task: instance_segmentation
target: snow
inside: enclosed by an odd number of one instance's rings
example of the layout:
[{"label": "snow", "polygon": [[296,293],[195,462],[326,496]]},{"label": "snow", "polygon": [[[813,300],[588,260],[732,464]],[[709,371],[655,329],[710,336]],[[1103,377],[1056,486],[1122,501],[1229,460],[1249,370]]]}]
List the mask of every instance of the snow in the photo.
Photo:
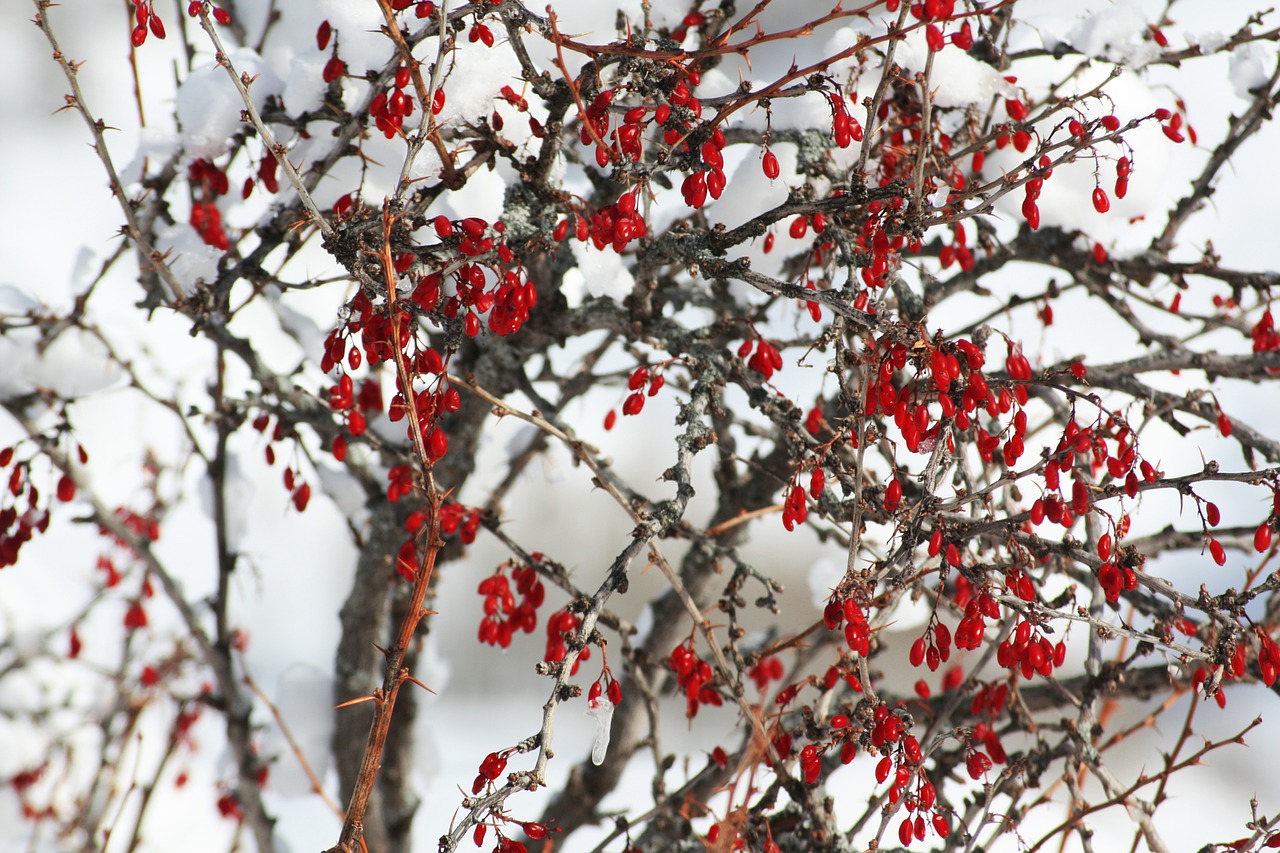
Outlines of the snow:
[{"label": "snow", "polygon": [[1148,18],[1137,4],[1132,2],[1121,2],[1104,11],[1093,14],[1083,19],[1067,34],[1065,41],[1086,55],[1132,66],[1140,67],[1160,53],[1161,49],[1151,41],[1141,42],[1140,37],[1148,29]]},{"label": "snow", "polygon": [[620,302],[634,289],[635,281],[623,258],[609,248],[598,250],[591,243],[575,241],[570,244],[578,266],[565,273],[562,290],[571,308],[580,306],[585,298],[608,297]]},{"label": "snow", "polygon": [[0,336],[0,363],[5,367],[0,373],[0,393],[12,396],[43,390],[71,399],[81,398],[116,386],[123,374],[119,366],[110,360],[107,348],[95,335],[81,328],[73,327],[64,330],[40,350],[40,335],[33,329],[13,329]]},{"label": "snow", "polygon": [[217,281],[218,263],[223,254],[219,250],[205,243],[194,229],[186,222],[178,222],[158,229],[155,249],[168,256],[168,265],[185,296],[189,296],[197,290],[199,284]]},{"label": "snow", "polygon": [[[929,80],[931,96],[935,104],[941,107],[960,107],[972,104],[983,104],[998,96],[1007,97],[1012,94],[1012,87],[998,70],[989,64],[978,61],[965,52],[949,49],[935,53]],[[909,72],[921,73],[926,69],[929,53],[923,32],[918,30],[898,44],[893,60]],[[873,71],[870,79],[876,79]]]},{"label": "snow", "polygon": [[0,315],[9,321],[26,316],[41,306],[25,288],[9,283],[0,283]]},{"label": "snow", "polygon": [[323,79],[323,70],[329,56],[314,49],[295,56],[290,63],[288,77],[282,92],[282,98],[286,109],[294,115],[315,111],[322,105],[327,86]]},{"label": "snow", "polygon": [[[190,158],[214,159],[227,151],[229,138],[239,130],[244,106],[239,94],[228,78],[227,71],[211,62],[205,68],[198,67],[184,80],[177,93],[176,111],[182,135],[182,145]],[[229,52],[230,60],[237,73],[256,77],[250,89],[255,106],[260,110],[268,97],[283,92],[283,82],[254,50],[247,48],[237,48]]]},{"label": "snow", "polygon": [[1250,90],[1266,85],[1269,80],[1276,61],[1275,51],[1258,42],[1252,42],[1236,48],[1230,54],[1229,59],[1230,77],[1235,94],[1241,99],[1252,100]]},{"label": "snow", "polygon": [[815,608],[820,610],[824,608],[831,597],[833,591],[844,577],[847,567],[846,562],[838,560],[832,557],[822,557],[811,565],[808,575],[808,585],[811,595],[811,600]]}]

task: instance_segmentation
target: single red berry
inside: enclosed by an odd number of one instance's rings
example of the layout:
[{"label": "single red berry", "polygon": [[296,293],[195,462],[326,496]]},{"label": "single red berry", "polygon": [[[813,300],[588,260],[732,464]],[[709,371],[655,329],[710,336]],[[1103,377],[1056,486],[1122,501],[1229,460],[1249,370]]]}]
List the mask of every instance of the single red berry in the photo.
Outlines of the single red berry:
[{"label": "single red berry", "polygon": [[1110,208],[1110,204],[1109,199],[1105,191],[1101,187],[1097,187],[1093,190],[1092,197],[1093,205],[1098,213],[1106,213]]},{"label": "single red berry", "polygon": [[335,56],[326,61],[322,74],[323,82],[330,83],[336,80],[345,74],[347,69],[346,62]]},{"label": "single red berry", "polygon": [[216,21],[223,26],[227,26],[231,24],[231,15],[226,9],[219,7],[214,7],[212,11],[213,16]]},{"label": "single red berry", "polygon": [[[64,502],[69,502],[75,497],[76,491],[76,485],[73,479],[67,474],[63,474],[57,482],[56,491],[58,500]],[[1265,550],[1260,548],[1259,550]]]},{"label": "single red berry", "polygon": [[778,160],[775,154],[771,150],[766,150],[762,162],[762,168],[764,173],[770,180],[774,180],[778,178],[780,173],[780,168]]},{"label": "single red berry", "polygon": [[884,507],[887,512],[894,512],[898,507],[902,498],[902,486],[900,481],[896,478],[890,481],[886,489],[884,500]]},{"label": "single red berry", "polygon": [[1272,532],[1270,524],[1264,521],[1256,530],[1254,536],[1254,546],[1256,551],[1260,553],[1264,552],[1270,547],[1272,536]]}]

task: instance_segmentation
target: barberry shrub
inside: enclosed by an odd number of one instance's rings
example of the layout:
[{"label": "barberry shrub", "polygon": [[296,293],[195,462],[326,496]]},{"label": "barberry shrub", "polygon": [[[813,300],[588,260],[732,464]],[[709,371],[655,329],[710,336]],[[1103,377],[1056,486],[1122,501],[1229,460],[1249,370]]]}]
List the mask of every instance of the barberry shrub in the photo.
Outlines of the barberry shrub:
[{"label": "barberry shrub", "polygon": [[[1205,783],[1201,764],[1270,770],[1274,725],[1280,609],[1273,534],[1280,509],[1280,342],[1270,301],[1277,284],[1269,212],[1280,78],[1275,17],[1222,4],[966,2],[557,2],[412,0],[126,3],[84,13],[34,0],[28,39],[53,55],[38,91],[106,184],[60,185],[64,164],[29,157],[59,205],[56,220],[9,196],[6,215],[39,224],[48,249],[22,247],[47,272],[84,247],[68,283],[5,285],[0,591],[7,629],[0,654],[1,832],[41,849],[189,849],[193,824],[216,846],[299,849],[290,810],[327,809],[332,850],[599,850],[1252,849],[1280,846],[1277,792]],[[430,636],[465,621],[440,653],[481,673],[488,714],[427,717],[432,749],[414,746]],[[320,645],[331,671],[274,685],[261,674]],[[466,772],[425,798],[420,775],[474,751]],[[497,675],[499,650],[542,691],[533,700]],[[307,807],[272,789],[304,769]],[[77,217],[98,200],[114,200],[110,225]],[[343,538],[348,566],[315,546]],[[309,742],[297,719],[326,720]],[[289,590],[267,609],[263,588]]]}]

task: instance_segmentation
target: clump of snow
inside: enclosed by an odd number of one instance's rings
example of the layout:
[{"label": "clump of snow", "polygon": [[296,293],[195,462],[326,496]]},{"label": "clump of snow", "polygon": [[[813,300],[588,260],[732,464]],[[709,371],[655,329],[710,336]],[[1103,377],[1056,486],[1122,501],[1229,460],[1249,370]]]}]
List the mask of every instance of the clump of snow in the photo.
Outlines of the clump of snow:
[{"label": "clump of snow", "polygon": [[[959,49],[949,47],[935,53],[929,80],[931,96],[937,106],[946,108],[986,102],[996,96],[1004,97],[1012,94],[1011,86],[994,66],[980,62]],[[893,61],[911,73],[923,72],[928,62],[929,52],[925,38],[921,31],[914,31],[897,46]],[[876,79],[877,75],[873,73],[870,79]]]},{"label": "clump of snow", "polygon": [[1243,99],[1252,100],[1250,90],[1266,85],[1270,78],[1268,66],[1273,66],[1275,62],[1274,50],[1270,50],[1260,42],[1252,42],[1232,50],[1229,56],[1230,77],[1235,94]]},{"label": "clump of snow", "polygon": [[791,186],[803,183],[797,173],[797,145],[787,142],[770,146],[779,163],[779,177],[771,181],[763,174],[761,162],[763,148],[751,149],[744,155],[737,150],[749,147],[736,145],[726,151],[726,161],[730,153],[737,154],[738,162],[735,169],[725,169],[728,178],[725,189],[711,211],[711,220],[721,222],[729,229],[735,228],[761,213],[785,202]]},{"label": "clump of snow", "polygon": [[1220,31],[1213,31],[1194,35],[1190,34],[1186,36],[1189,44],[1198,47],[1205,54],[1213,53],[1219,50],[1228,40],[1228,36],[1224,33]]},{"label": "clump of snow", "polygon": [[[443,123],[462,121],[472,123],[493,113],[495,99],[504,85],[518,86],[521,70],[512,50],[497,46],[490,48],[479,42],[472,42],[459,38],[456,51],[449,61],[454,64],[454,70],[445,83],[446,102],[437,119]],[[435,41],[430,41],[431,52],[425,61],[434,61]]]},{"label": "clump of snow", "polygon": [[833,591],[843,578],[847,567],[844,561],[839,560],[829,557],[821,557],[811,565],[808,576],[808,583],[814,606],[820,610],[824,608]]},{"label": "clump of snow", "polygon": [[597,250],[592,243],[573,240],[570,245],[577,263],[576,267],[565,274],[563,292],[571,307],[576,307],[582,303],[584,295],[592,297],[609,297],[620,302],[632,291],[635,283],[632,273],[627,269],[621,256],[608,247],[603,250]]},{"label": "clump of snow", "polygon": [[168,255],[168,264],[185,296],[190,296],[201,282],[208,283],[216,280],[218,262],[222,255],[219,250],[206,244],[189,224],[180,222],[158,230],[155,248]]},{"label": "clump of snow", "polygon": [[1141,67],[1159,55],[1161,50],[1154,42],[1141,38],[1148,31],[1148,22],[1140,7],[1132,2],[1122,2],[1084,18],[1066,36],[1066,42],[1086,55],[1134,67]]},{"label": "clump of snow", "polygon": [[[123,181],[128,182],[141,180],[144,162],[163,163],[178,150],[180,139],[171,129],[148,125],[138,130],[137,145],[132,159],[120,172]],[[140,188],[130,188],[130,193],[140,192]]]},{"label": "clump of snow", "polygon": [[115,386],[122,376],[121,368],[112,360],[106,347],[99,339],[83,329],[71,327],[63,331],[43,349],[39,349],[40,335],[35,329],[12,329],[0,336],[0,362],[6,366],[0,373],[0,393],[9,396],[29,393],[36,390],[47,390],[59,397],[71,399],[82,397]]},{"label": "clump of snow", "polygon": [[282,93],[283,102],[287,110],[294,115],[315,110],[321,106],[327,86],[323,79],[323,70],[329,56],[313,49],[293,57],[289,65],[288,75]]},{"label": "clump of snow", "polygon": [[12,318],[26,316],[40,307],[40,303],[25,289],[9,283],[0,283],[0,316]]},{"label": "clump of snow", "polygon": [[[185,150],[192,158],[214,159],[227,151],[229,138],[240,128],[243,102],[224,68],[211,64],[191,73],[179,88],[176,97],[176,111]],[[230,52],[229,58],[237,74],[246,74],[255,79],[250,90],[255,106],[261,109],[267,97],[281,94],[284,84],[254,50],[241,48]]]}]

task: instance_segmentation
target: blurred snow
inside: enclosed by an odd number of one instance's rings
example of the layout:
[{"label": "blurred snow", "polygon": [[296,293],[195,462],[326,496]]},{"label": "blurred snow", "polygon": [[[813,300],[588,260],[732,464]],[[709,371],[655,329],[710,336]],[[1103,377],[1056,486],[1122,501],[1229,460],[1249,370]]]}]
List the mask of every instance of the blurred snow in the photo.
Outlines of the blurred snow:
[{"label": "blurred snow", "polygon": [[1268,49],[1268,45],[1258,42],[1252,42],[1234,49],[1231,53],[1229,61],[1230,75],[1235,94],[1242,99],[1251,100],[1251,90],[1266,84],[1269,79],[1277,61],[1275,51]]},{"label": "blurred snow", "polygon": [[1140,67],[1159,55],[1162,50],[1153,41],[1140,39],[1148,30],[1149,15],[1135,2],[1117,2],[1086,17],[1066,35],[1065,42],[1086,55],[1134,67]]}]

